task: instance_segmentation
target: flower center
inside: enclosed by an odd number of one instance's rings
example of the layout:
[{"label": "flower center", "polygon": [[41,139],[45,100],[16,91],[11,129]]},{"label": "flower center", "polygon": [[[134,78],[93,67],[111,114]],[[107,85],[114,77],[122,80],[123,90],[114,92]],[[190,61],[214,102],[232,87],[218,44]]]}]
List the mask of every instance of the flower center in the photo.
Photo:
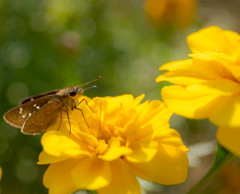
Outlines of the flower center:
[{"label": "flower center", "polygon": [[106,142],[105,140],[99,140],[98,143],[98,147],[97,145],[96,150],[97,154],[104,154],[107,150],[109,147],[109,146]]}]

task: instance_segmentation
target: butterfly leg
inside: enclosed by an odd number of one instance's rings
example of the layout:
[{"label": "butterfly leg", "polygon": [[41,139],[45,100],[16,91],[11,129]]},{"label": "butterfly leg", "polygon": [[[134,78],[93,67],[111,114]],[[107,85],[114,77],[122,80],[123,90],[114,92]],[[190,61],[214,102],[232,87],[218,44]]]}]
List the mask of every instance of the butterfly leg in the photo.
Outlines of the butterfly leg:
[{"label": "butterfly leg", "polygon": [[78,104],[78,105],[82,103],[83,102],[87,103],[86,104],[90,109],[94,114],[95,112],[95,110],[94,112],[92,108],[91,108],[86,100],[87,99],[82,99]]},{"label": "butterfly leg", "polygon": [[66,111],[68,119],[70,129],[69,136],[71,133],[71,125],[68,111],[68,107],[66,110]]},{"label": "butterfly leg", "polygon": [[60,122],[57,130],[59,131],[62,121],[62,109],[61,109]]},{"label": "butterfly leg", "polygon": [[80,111],[81,111],[83,117],[87,126],[89,127],[87,128],[90,128],[89,124],[88,124],[86,119],[82,110],[76,107],[74,108]]}]

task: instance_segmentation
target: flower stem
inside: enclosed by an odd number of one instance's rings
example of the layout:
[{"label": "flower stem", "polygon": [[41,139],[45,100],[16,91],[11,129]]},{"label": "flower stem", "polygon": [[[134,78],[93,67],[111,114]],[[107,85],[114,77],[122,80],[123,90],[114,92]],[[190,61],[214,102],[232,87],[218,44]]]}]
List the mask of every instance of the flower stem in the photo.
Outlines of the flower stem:
[{"label": "flower stem", "polygon": [[195,194],[200,192],[208,181],[226,164],[235,157],[234,156],[234,155],[228,151],[224,148],[218,143],[214,161],[210,169],[209,170],[201,180],[186,193],[189,194]]}]

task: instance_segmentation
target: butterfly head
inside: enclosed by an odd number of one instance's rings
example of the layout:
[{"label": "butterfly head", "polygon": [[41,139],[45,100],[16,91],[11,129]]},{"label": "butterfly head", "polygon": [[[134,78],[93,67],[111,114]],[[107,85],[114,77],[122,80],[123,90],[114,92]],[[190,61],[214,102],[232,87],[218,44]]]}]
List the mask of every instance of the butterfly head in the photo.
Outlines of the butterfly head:
[{"label": "butterfly head", "polygon": [[82,96],[83,90],[82,88],[78,87],[73,87],[69,89],[68,94],[69,97],[75,100],[76,99],[77,99]]}]

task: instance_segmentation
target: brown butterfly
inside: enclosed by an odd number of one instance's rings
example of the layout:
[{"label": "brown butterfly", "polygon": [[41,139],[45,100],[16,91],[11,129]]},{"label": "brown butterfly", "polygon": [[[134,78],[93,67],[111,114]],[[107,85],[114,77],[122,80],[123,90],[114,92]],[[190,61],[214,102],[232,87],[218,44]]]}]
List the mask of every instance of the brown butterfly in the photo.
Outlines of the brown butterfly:
[{"label": "brown butterfly", "polygon": [[55,122],[60,114],[60,119],[59,128],[61,124],[62,112],[65,112],[67,115],[71,133],[71,125],[68,112],[70,108],[70,110],[76,109],[81,111],[83,117],[89,128],[89,126],[85,118],[82,110],[76,107],[81,103],[85,102],[92,111],[93,111],[85,99],[79,100],[85,90],[92,88],[96,88],[96,85],[83,89],[81,87],[98,80],[103,76],[100,76],[95,79],[79,86],[73,86],[65,89],[55,90],[44,93],[31,97],[25,99],[21,101],[19,106],[14,108],[10,110],[4,114],[4,120],[12,126],[18,128],[20,128],[22,133],[29,134],[37,134],[46,131],[47,128]]}]

